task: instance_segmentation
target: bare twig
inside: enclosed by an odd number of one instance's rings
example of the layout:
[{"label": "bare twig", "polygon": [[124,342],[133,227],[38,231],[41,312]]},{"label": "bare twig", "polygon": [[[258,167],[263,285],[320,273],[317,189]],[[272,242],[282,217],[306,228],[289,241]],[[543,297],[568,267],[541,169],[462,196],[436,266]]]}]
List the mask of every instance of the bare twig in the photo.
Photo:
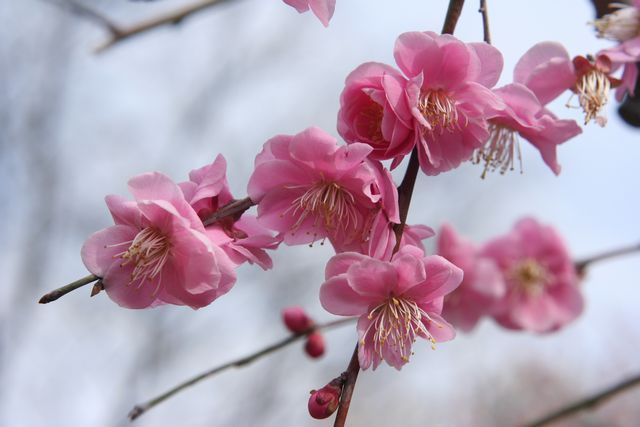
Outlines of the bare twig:
[{"label": "bare twig", "polygon": [[73,14],[89,19],[106,28],[111,35],[120,34],[121,30],[119,27],[108,18],[89,6],[74,0],[47,0],[50,2],[58,5],[69,10]]},{"label": "bare twig", "polygon": [[637,252],[640,252],[640,243],[637,244],[612,250],[604,252],[577,262],[576,260],[575,265],[576,269],[579,274],[584,274],[587,267],[594,263],[604,260],[630,254]]},{"label": "bare twig", "polygon": [[403,233],[414,188],[419,169],[418,152],[417,147],[414,147],[410,157],[409,163],[402,181],[398,189],[398,199],[400,219],[400,224],[396,224],[394,228],[396,239],[396,244],[394,249],[394,253],[399,250]]},{"label": "bare twig", "polygon": [[344,427],[346,420],[356,382],[360,369],[358,354],[358,346],[357,344],[347,369],[343,374],[344,382],[342,389],[341,399],[334,424],[334,427]]},{"label": "bare twig", "polygon": [[302,333],[291,335],[284,339],[268,346],[249,355],[223,364],[208,370],[174,387],[162,394],[144,403],[136,405],[130,412],[128,416],[131,421],[136,419],[157,405],[183,390],[188,388],[198,383],[203,380],[211,377],[230,368],[237,367],[243,367],[253,362],[262,357],[282,349],[306,336],[312,332],[318,330],[327,330],[339,326],[353,322],[355,318],[344,318],[317,325]]},{"label": "bare twig", "polygon": [[170,25],[176,25],[181,23],[186,18],[196,13],[213,6],[225,3],[230,0],[201,0],[190,5],[185,6],[181,8],[147,20],[142,21],[127,27],[116,27],[118,31],[111,31],[111,38],[95,49],[96,53],[100,53],[120,42],[159,27]]},{"label": "bare twig", "polygon": [[240,215],[256,204],[248,197],[243,199],[235,200],[224,206],[219,209],[210,216],[203,221],[204,225],[207,226],[211,225],[225,217],[233,217],[234,219],[238,219]]},{"label": "bare twig", "polygon": [[486,43],[491,44],[491,40],[489,20],[487,5],[486,0],[480,0],[480,4],[479,13],[481,13],[483,25],[483,38]]},{"label": "bare twig", "polygon": [[619,394],[636,386],[640,385],[640,373],[619,383],[605,390],[560,409],[531,423],[524,427],[540,427],[574,414],[580,411],[593,409]]},{"label": "bare twig", "polygon": [[69,284],[49,292],[41,297],[39,301],[40,304],[46,304],[56,300],[70,292],[75,290],[81,287],[94,282],[100,279],[98,276],[92,274],[77,280]]},{"label": "bare twig", "polygon": [[464,0],[450,0],[442,31],[443,34],[453,34],[462,11],[464,4]]}]

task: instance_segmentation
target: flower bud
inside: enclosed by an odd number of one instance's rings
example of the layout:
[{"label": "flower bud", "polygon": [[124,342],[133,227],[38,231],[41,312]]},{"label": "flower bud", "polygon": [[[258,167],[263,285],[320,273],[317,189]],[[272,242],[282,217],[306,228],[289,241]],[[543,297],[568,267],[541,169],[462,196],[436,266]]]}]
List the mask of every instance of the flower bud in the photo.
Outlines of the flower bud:
[{"label": "flower bud", "polygon": [[305,350],[308,355],[313,358],[319,358],[324,354],[325,350],[325,341],[323,336],[319,331],[315,331],[308,335],[307,340],[305,344]]},{"label": "flower bud", "polygon": [[282,317],[287,329],[294,333],[300,333],[305,331],[313,325],[313,321],[311,319],[301,307],[297,306],[289,307],[282,310]]},{"label": "flower bud", "polygon": [[343,385],[339,379],[335,379],[319,390],[312,390],[308,403],[309,414],[316,419],[323,419],[332,415],[338,407]]}]

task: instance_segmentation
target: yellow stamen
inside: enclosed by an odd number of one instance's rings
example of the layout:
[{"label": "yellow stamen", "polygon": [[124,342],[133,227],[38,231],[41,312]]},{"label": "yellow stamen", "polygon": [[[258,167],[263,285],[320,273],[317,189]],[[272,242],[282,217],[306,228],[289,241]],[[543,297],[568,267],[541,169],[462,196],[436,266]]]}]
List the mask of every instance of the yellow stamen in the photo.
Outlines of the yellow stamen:
[{"label": "yellow stamen", "polygon": [[576,86],[578,93],[578,97],[579,103],[585,113],[585,125],[592,119],[601,126],[605,125],[607,121],[606,116],[599,114],[600,110],[607,104],[611,84],[606,74],[596,69],[593,69],[582,76]]},{"label": "yellow stamen", "polygon": [[538,296],[542,293],[547,285],[551,282],[552,276],[546,268],[534,259],[528,258],[513,266],[508,276],[516,285],[516,290],[530,296]]},{"label": "yellow stamen", "polygon": [[457,109],[454,101],[444,90],[431,90],[423,93],[420,97],[418,103],[418,108],[424,118],[429,124],[430,128],[423,129],[431,133],[437,130],[441,135],[445,130],[452,132],[459,128],[459,118]]},{"label": "yellow stamen", "polygon": [[517,132],[510,128],[502,125],[490,124],[489,127],[490,136],[485,145],[474,152],[473,163],[477,164],[483,162],[485,163],[483,172],[480,178],[484,179],[488,171],[492,171],[499,170],[502,175],[508,170],[514,170],[514,165],[516,158],[519,165],[520,173],[522,173],[522,157]]}]

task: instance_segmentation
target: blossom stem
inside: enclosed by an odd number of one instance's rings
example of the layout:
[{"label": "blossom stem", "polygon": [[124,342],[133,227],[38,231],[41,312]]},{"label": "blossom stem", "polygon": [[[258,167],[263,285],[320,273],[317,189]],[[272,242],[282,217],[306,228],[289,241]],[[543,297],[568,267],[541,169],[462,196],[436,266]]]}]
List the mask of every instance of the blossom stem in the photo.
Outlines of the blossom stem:
[{"label": "blossom stem", "polygon": [[154,407],[176,394],[204,380],[224,371],[234,367],[243,367],[265,356],[275,352],[307,336],[311,333],[318,330],[327,330],[353,322],[355,318],[344,318],[316,325],[303,332],[291,335],[273,344],[267,346],[248,355],[212,368],[181,383],[162,394],[144,403],[138,404],[130,411],[128,416],[131,421],[136,419]]},{"label": "blossom stem", "polygon": [[225,217],[232,216],[236,219],[249,208],[256,204],[248,197],[233,201],[222,207],[215,212],[210,216],[203,221],[204,226],[208,226],[216,222]]},{"label": "blossom stem", "polygon": [[54,301],[70,292],[71,292],[81,287],[94,282],[101,278],[97,276],[92,274],[77,280],[67,285],[61,287],[49,292],[41,297],[38,302],[41,304],[46,304]]},{"label": "blossom stem", "polygon": [[405,225],[417,176],[419,170],[418,151],[415,146],[410,157],[409,163],[402,181],[398,189],[399,214],[400,218],[400,224],[396,224],[394,227],[396,238],[396,243],[393,253],[397,252],[400,247],[402,235]]},{"label": "blossom stem", "polygon": [[491,44],[491,40],[489,20],[487,4],[486,0],[480,0],[480,4],[479,11],[482,17],[483,29],[483,38],[486,43]]},{"label": "blossom stem", "polygon": [[344,380],[340,402],[336,417],[334,424],[334,427],[344,427],[350,406],[351,400],[360,368],[358,356],[358,345],[356,345],[351,359],[347,369],[343,374]]},{"label": "blossom stem", "polygon": [[444,23],[442,30],[442,34],[453,34],[464,5],[464,0],[450,0]]},{"label": "blossom stem", "polygon": [[540,427],[574,414],[583,410],[594,409],[606,401],[623,392],[640,385],[640,373],[589,397],[578,401],[572,404],[562,408],[531,423],[524,427]]},{"label": "blossom stem", "polygon": [[604,260],[630,254],[637,252],[640,252],[640,243],[637,244],[612,250],[606,251],[591,257],[575,262],[575,267],[578,273],[582,275],[585,271],[587,267],[594,263]]}]

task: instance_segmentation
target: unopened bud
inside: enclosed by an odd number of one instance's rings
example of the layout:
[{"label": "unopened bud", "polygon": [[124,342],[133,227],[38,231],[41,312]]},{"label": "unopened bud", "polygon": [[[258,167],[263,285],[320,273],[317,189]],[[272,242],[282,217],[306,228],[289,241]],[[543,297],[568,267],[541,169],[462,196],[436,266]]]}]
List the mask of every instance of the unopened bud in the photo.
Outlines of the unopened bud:
[{"label": "unopened bud", "polygon": [[305,350],[308,355],[313,358],[317,358],[322,356],[325,351],[325,341],[323,336],[319,331],[314,331],[308,335],[307,340],[305,344]]},{"label": "unopened bud", "polygon": [[308,403],[308,409],[311,416],[316,419],[323,419],[332,415],[338,407],[342,389],[342,383],[339,379],[335,379],[319,390],[312,390]]},{"label": "unopened bud", "polygon": [[301,307],[297,306],[289,307],[282,310],[282,317],[287,329],[294,333],[299,333],[303,332],[307,330],[313,325],[313,321],[311,319]]}]

